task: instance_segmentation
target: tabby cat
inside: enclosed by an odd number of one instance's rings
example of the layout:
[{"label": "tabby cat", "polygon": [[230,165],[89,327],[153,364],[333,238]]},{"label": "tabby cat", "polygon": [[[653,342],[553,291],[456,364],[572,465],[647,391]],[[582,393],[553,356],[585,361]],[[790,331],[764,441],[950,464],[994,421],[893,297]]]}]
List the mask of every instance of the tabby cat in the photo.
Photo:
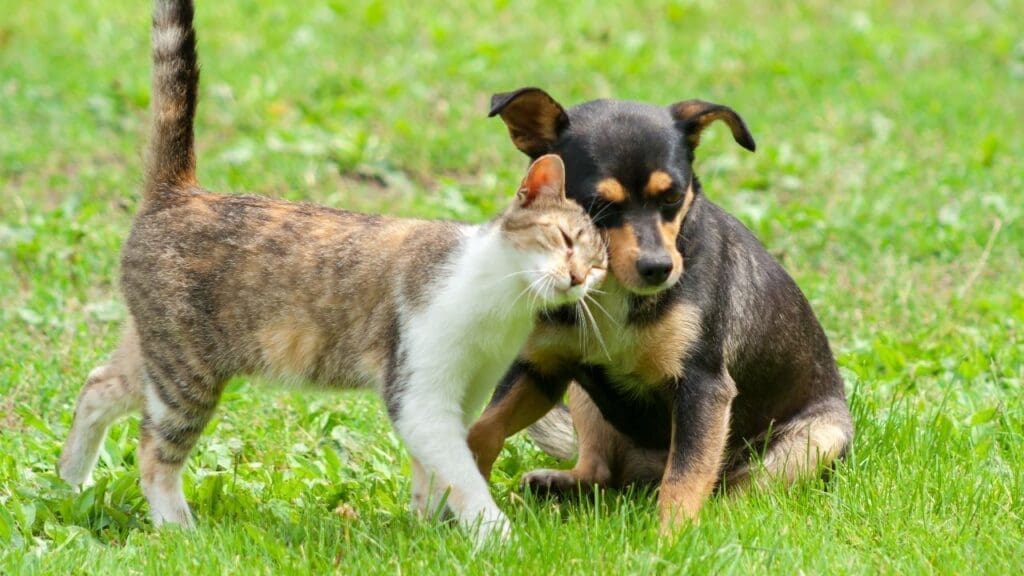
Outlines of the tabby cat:
[{"label": "tabby cat", "polygon": [[606,267],[605,244],[582,209],[564,196],[564,164],[554,155],[534,161],[507,210],[482,225],[382,217],[251,196],[212,194],[196,182],[193,124],[197,100],[198,75],[192,1],[156,0],[152,34],[154,124],[147,161],[143,201],[122,251],[122,290],[131,315],[113,360],[91,372],[77,402],[73,424],[60,459],[60,475],[74,486],[87,482],[110,423],[128,412],[142,410],[139,462],[142,487],[155,524],[194,522],[182,491],[182,469],[188,455],[213,414],[226,381],[235,374],[264,375],[334,389],[373,387],[384,397],[392,422],[412,456],[414,510],[425,514],[443,502],[463,525],[479,525],[479,534],[508,533],[508,520],[496,505],[466,443],[467,427],[523,345],[539,312],[568,304],[583,306],[588,290],[602,281]]}]

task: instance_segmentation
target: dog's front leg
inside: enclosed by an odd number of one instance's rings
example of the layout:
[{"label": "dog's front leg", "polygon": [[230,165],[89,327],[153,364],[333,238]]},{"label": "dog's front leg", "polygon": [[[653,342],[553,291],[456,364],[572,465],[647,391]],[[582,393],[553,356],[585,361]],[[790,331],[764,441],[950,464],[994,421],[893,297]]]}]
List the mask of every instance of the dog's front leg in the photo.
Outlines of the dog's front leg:
[{"label": "dog's front leg", "polygon": [[731,404],[737,392],[735,384],[723,368],[709,369],[694,365],[687,367],[687,372],[677,384],[673,396],[671,445],[658,499],[662,534],[671,533],[677,526],[697,520],[700,508],[715,486],[721,472],[727,439]]},{"label": "dog's front leg", "polygon": [[517,362],[508,372],[488,407],[469,431],[467,440],[482,475],[489,479],[494,464],[507,438],[539,420],[559,401],[568,385],[568,378],[548,379],[538,378],[539,373],[527,368],[525,364]]}]

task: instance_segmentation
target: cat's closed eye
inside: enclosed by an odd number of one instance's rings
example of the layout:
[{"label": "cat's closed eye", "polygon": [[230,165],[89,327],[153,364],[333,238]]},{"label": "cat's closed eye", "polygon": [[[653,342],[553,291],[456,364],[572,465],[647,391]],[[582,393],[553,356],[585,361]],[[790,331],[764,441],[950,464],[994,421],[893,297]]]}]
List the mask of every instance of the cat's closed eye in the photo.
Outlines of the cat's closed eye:
[{"label": "cat's closed eye", "polygon": [[561,235],[563,243],[567,250],[570,255],[573,253],[574,243],[572,237],[566,232],[564,228],[559,227],[559,231]]}]

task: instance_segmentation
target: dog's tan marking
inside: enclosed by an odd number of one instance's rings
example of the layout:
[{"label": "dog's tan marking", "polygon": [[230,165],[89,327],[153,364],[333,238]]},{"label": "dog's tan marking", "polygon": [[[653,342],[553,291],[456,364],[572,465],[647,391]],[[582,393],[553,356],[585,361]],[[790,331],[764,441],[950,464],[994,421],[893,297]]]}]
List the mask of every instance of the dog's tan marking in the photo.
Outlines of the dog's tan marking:
[{"label": "dog's tan marking", "polygon": [[684,364],[681,360],[698,340],[701,334],[701,318],[699,308],[683,301],[665,312],[657,322],[638,331],[634,343],[633,350],[637,352],[637,357],[634,372],[642,377],[645,382],[658,383],[682,378]]},{"label": "dog's tan marking", "polygon": [[663,247],[669,255],[672,261],[674,271],[680,270],[683,264],[682,257],[676,245],[683,215],[681,210],[674,219],[659,225],[659,230]]},{"label": "dog's tan marking", "polygon": [[703,503],[714,487],[714,478],[710,482],[702,481],[696,481],[690,478],[680,478],[675,480],[663,479],[659,489],[658,503],[660,522],[660,530],[663,535],[669,534],[688,523],[696,523]]},{"label": "dog's tan marking", "polygon": [[772,482],[781,481],[788,485],[825,467],[838,457],[849,443],[852,435],[850,428],[841,424],[846,416],[844,411],[825,413],[813,416],[796,418],[772,431],[770,446],[760,462],[748,462],[731,471],[725,480],[726,488],[733,494],[739,494],[757,486],[765,486]]},{"label": "dog's tan marking", "polygon": [[628,197],[628,193],[619,181],[614,178],[606,178],[597,183],[596,189],[597,194],[603,199],[612,203],[618,203],[626,201]]},{"label": "dog's tan marking", "polygon": [[685,217],[689,210],[693,202],[695,197],[695,193],[691,184],[687,188],[685,196],[683,205],[680,212],[681,216],[680,220]]},{"label": "dog's tan marking", "polygon": [[625,286],[638,287],[644,285],[636,269],[636,262],[640,252],[635,232],[631,224],[626,223],[619,227],[607,229],[605,232],[609,248],[609,266],[613,275]]},{"label": "dog's tan marking", "polygon": [[691,186],[687,190],[683,199],[683,205],[679,211],[672,220],[665,222],[660,226],[663,245],[668,250],[674,250],[682,223],[692,204],[694,197],[694,193]]},{"label": "dog's tan marking", "polygon": [[659,229],[662,245],[671,258],[673,266],[673,275],[676,279],[682,273],[684,264],[682,256],[677,246],[677,242],[682,223],[692,204],[694,196],[693,187],[689,187],[685,194],[682,207],[672,220],[660,224]]},{"label": "dog's tan marking", "polygon": [[673,180],[671,176],[662,170],[655,170],[650,175],[647,183],[644,189],[645,196],[649,198],[653,198],[671,189],[673,185]]},{"label": "dog's tan marking", "polygon": [[702,449],[694,451],[693,458],[687,465],[687,470],[681,473],[673,469],[673,455],[676,449],[674,441],[668,453],[668,463],[659,489],[658,504],[662,534],[668,534],[688,523],[697,523],[702,504],[711,494],[718,480],[721,467],[722,453],[719,439],[723,445],[727,433],[728,417],[728,410],[726,407],[724,420],[720,420],[716,425],[722,430],[708,431],[709,441]]},{"label": "dog's tan marking", "polygon": [[570,389],[569,396],[570,411],[573,416],[573,424],[577,431],[579,457],[571,473],[580,485],[594,485],[605,487],[613,480],[612,463],[606,455],[618,452],[621,435],[605,421],[597,406],[592,402],[586,392],[574,384]]}]

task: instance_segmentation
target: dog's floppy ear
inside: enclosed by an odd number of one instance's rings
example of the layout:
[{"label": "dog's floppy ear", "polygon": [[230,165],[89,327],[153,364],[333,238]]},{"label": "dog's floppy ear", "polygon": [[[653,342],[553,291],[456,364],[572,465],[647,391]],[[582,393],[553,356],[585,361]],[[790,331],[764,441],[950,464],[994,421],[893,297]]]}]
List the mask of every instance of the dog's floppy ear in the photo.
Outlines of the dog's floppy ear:
[{"label": "dog's floppy ear", "polygon": [[534,159],[550,151],[552,146],[559,136],[569,125],[569,118],[562,106],[544,91],[538,88],[528,87],[511,92],[499,93],[492,95],[489,118],[499,114],[507,126],[512,140],[516,147],[529,156]]},{"label": "dog's floppy ear", "polygon": [[741,146],[750,151],[754,151],[756,147],[755,141],[742,118],[732,109],[726,106],[716,104],[699,100],[685,100],[670,106],[670,111],[679,128],[684,134],[692,151],[699,145],[701,133],[707,125],[717,120],[723,120],[730,128],[735,141]]}]

